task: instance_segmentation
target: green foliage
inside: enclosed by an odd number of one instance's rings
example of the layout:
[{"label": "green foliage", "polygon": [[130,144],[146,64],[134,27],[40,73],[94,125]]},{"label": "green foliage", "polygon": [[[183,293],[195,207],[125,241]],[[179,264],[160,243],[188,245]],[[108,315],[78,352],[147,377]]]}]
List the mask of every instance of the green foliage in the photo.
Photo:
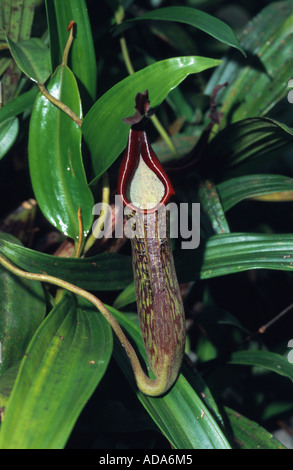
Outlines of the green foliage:
[{"label": "green foliage", "polygon": [[[292,73],[292,1],[271,2],[263,9],[250,1],[243,6],[227,1],[199,3],[201,9],[193,8],[193,2],[141,2],[74,0],[59,2],[55,0],[10,2],[3,0],[0,6],[0,70],[4,101],[0,111],[0,164],[1,198],[0,255],[28,273],[46,274],[71,283],[98,296],[125,331],[143,363],[147,362],[137,318],[129,240],[113,236],[95,239],[91,233],[94,204],[104,201],[114,202],[120,160],[130,128],[122,121],[133,113],[135,95],[148,88],[151,106],[155,108],[157,121],[148,124],[148,135],[176,190],[175,203],[201,203],[200,246],[194,250],[183,250],[179,239],[172,240],[177,277],[182,286],[188,330],[186,357],[176,384],[163,397],[148,397],[137,389],[129,359],[102,314],[84,299],[46,283],[20,278],[0,266],[0,418],[0,448],[48,449],[69,448],[224,449],[276,449],[286,447],[273,436],[280,422],[291,423],[293,365],[288,356],[292,332],[290,318],[293,262],[292,207],[293,194],[292,153],[293,123],[287,85]],[[69,45],[67,26],[73,21],[73,43]]]},{"label": "green foliage", "polygon": [[[79,235],[78,210],[79,206],[82,212],[84,236],[90,231],[93,220],[92,214],[88,211],[88,207],[92,207],[94,202],[91,191],[88,187],[84,170],[81,151],[81,141],[82,135],[79,126],[63,112],[51,103],[47,103],[47,98],[40,93],[35,101],[30,122],[29,141],[29,166],[31,180],[35,196],[42,211],[51,223],[57,227],[60,231],[77,241]],[[76,81],[74,75],[66,65],[59,65],[47,86],[48,91],[56,98],[65,103],[81,118],[82,112],[80,98]],[[42,122],[41,130],[39,123]]]},{"label": "green foliage", "polygon": [[[88,306],[81,302],[78,306],[75,297],[66,295],[57,304],[39,327],[26,350],[25,357],[21,364],[5,415],[5,421],[2,425],[0,443],[1,448],[44,448],[63,448],[67,440],[76,419],[92,392],[101,379],[108,364],[112,351],[112,337],[109,325]],[[49,424],[40,427],[40,419],[42,415],[42,422]],[[64,375],[64,365],[66,370]]]},{"label": "green foliage", "polygon": [[180,6],[176,7],[167,7],[160,9],[158,8],[142,15],[137,18],[131,20],[127,20],[118,26],[115,32],[118,34],[124,31],[134,22],[139,21],[155,20],[160,21],[172,21],[187,24],[199,29],[209,34],[218,40],[241,51],[245,57],[245,53],[240,45],[233,31],[228,25],[216,18],[202,11],[185,7]]},{"label": "green foliage", "polygon": [[[82,126],[83,134],[91,152],[92,162],[95,175],[95,178],[99,178],[117,158],[126,147],[129,130],[122,119],[134,113],[133,109],[136,90],[147,89],[153,107],[157,107],[165,98],[171,90],[187,77],[190,73],[198,73],[211,67],[218,65],[220,61],[196,56],[194,57],[179,57],[157,62],[131,75],[120,82],[113,87],[98,100],[85,117]],[[104,129],[101,136],[96,129]]]}]

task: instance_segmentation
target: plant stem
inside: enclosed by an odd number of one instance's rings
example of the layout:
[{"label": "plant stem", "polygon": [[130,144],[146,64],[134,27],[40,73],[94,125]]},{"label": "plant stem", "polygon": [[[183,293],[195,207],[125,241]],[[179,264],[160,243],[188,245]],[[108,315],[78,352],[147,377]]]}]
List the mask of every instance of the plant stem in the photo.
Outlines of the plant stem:
[{"label": "plant stem", "polygon": [[151,119],[154,125],[161,136],[171,151],[174,158],[177,158],[178,156],[176,149],[170,137],[167,132],[158,119],[156,115],[152,115],[150,119]]},{"label": "plant stem", "polygon": [[90,249],[99,237],[100,234],[105,222],[107,216],[110,198],[110,189],[108,173],[106,172],[103,176],[102,200],[102,209],[98,219],[93,227],[95,227],[90,235],[87,240],[83,252],[84,254]]},{"label": "plant stem", "polygon": [[253,333],[245,338],[240,344],[243,344],[249,341],[255,337],[260,334],[264,334],[267,330],[270,327],[276,322],[278,321],[284,316],[291,310],[293,309],[293,303],[292,303],[283,310],[272,319],[265,324],[258,328],[258,330]]},{"label": "plant stem", "polygon": [[271,320],[265,324],[261,326],[258,330],[258,333],[262,334],[266,332],[266,330],[270,327],[281,318],[285,315],[291,310],[293,309],[293,304],[291,304],[287,307],[277,315]]},{"label": "plant stem", "polygon": [[123,57],[126,68],[130,76],[131,75],[135,73],[135,72],[134,68],[133,68],[129,53],[126,41],[124,37],[122,36],[120,39],[120,44]]},{"label": "plant stem", "polygon": [[73,255],[77,259],[80,255],[82,247],[83,237],[83,225],[82,220],[81,209],[79,206],[78,213],[79,232],[78,240],[76,241],[75,242],[75,249]]},{"label": "plant stem", "polygon": [[73,30],[75,23],[73,20],[69,25],[67,29],[70,33],[65,47],[64,49],[62,61],[62,65],[67,66],[68,56],[72,43],[74,38],[73,34]]},{"label": "plant stem", "polygon": [[49,92],[43,84],[39,83],[38,82],[38,87],[42,94],[53,104],[60,109],[66,114],[80,127],[81,127],[82,121],[71,109],[62,102],[49,93]]}]

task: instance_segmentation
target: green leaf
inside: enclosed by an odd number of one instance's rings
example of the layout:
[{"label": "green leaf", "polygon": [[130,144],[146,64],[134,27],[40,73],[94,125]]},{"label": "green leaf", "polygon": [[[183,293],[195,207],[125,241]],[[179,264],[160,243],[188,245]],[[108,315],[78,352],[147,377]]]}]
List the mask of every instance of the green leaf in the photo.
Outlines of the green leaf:
[{"label": "green leaf", "polygon": [[250,118],[242,120],[227,126],[224,130],[220,131],[209,144],[204,166],[211,169],[209,173],[215,175],[216,180],[218,181],[238,171],[251,171],[256,172],[256,165],[260,165],[260,171],[263,167],[263,163],[268,161],[269,155],[276,159],[279,152],[291,147],[293,140],[293,130],[282,123],[271,119],[262,117],[263,118]]},{"label": "green leaf", "polygon": [[68,65],[74,74],[78,82],[84,108],[85,109],[85,102],[92,104],[96,98],[97,75],[96,57],[95,52],[91,26],[88,15],[86,2],[83,0],[68,0],[64,3],[57,0],[46,0],[46,7],[50,38],[50,47],[52,66],[53,70],[61,64],[63,53],[68,37],[67,27],[71,21],[75,21],[76,27],[73,44],[72,44],[68,61]]},{"label": "green leaf", "polygon": [[[80,206],[82,218],[84,235],[88,233],[91,227],[93,218],[92,211],[94,203],[92,194],[87,184],[81,153],[81,131],[78,125],[68,116],[50,102],[43,95],[39,94],[35,103],[30,122],[29,145],[29,162],[30,174],[35,197],[43,213],[48,220],[63,233],[76,240],[79,234],[78,211]],[[71,71],[65,66],[59,66],[47,86],[49,92],[71,109],[80,117],[82,113],[79,94],[75,78]]]},{"label": "green leaf", "polygon": [[235,443],[239,449],[286,449],[286,447],[276,439],[270,433],[260,426],[255,422],[245,417],[239,413],[225,406],[225,411],[231,427]]},{"label": "green leaf", "polygon": [[228,363],[232,364],[245,365],[255,366],[267,369],[288,378],[292,381],[293,379],[293,364],[289,362],[287,357],[284,357],[279,354],[273,352],[260,350],[248,350],[246,351],[239,351],[233,352],[229,359]]},{"label": "green leaf", "polygon": [[[182,373],[174,386],[168,393],[161,397],[148,397],[140,392],[133,381],[133,374],[128,359],[119,347],[114,348],[114,356],[126,377],[134,389],[137,396],[164,435],[175,449],[227,449],[231,447],[206,403],[199,397],[200,393],[204,393],[202,387],[202,383],[199,382],[195,391]],[[108,306],[111,312],[131,337],[145,361],[146,358],[141,335],[138,324],[130,319],[127,314],[123,314]]]},{"label": "green leaf", "polygon": [[219,350],[223,347],[222,343],[223,339],[221,332],[227,329],[227,327],[231,328],[236,329],[242,332],[247,336],[251,336],[251,332],[243,326],[237,318],[233,315],[226,311],[216,307],[215,305],[211,307],[206,307],[203,312],[200,312],[197,317],[198,318],[198,322],[205,331],[207,333],[206,336],[211,343]]},{"label": "green leaf", "polygon": [[202,208],[207,214],[209,218],[213,228],[214,232],[219,234],[224,233],[229,233],[230,231],[228,223],[226,219],[219,195],[216,187],[212,181],[208,180],[205,180],[200,183],[199,193],[200,201]]},{"label": "green leaf", "polygon": [[91,153],[95,179],[101,176],[117,158],[126,146],[130,127],[123,122],[123,118],[133,115],[136,94],[148,88],[151,107],[158,107],[165,98],[169,92],[181,83],[189,74],[198,73],[212,67],[219,65],[220,61],[203,57],[189,56],[163,60],[146,67],[121,81],[104,94],[93,106],[84,118],[82,125],[82,130]]},{"label": "green leaf", "polygon": [[99,291],[120,290],[126,287],[133,279],[132,264],[131,257],[122,255],[117,253],[104,253],[88,258],[64,258],[50,255],[26,248],[13,243],[8,239],[6,234],[1,233],[0,252],[16,264],[26,270],[39,273],[44,272],[48,274],[54,275],[62,279],[66,279],[80,287],[89,290]]},{"label": "green leaf", "polygon": [[13,366],[23,357],[25,350],[35,331],[45,317],[46,311],[46,305],[44,293],[41,283],[33,283],[17,277],[1,267],[0,272],[0,345],[1,347],[0,376],[9,368]]},{"label": "green leaf", "polygon": [[11,393],[16,379],[19,367],[19,362],[4,372],[0,377],[0,416],[4,413]]},{"label": "green leaf", "polygon": [[232,123],[250,117],[265,115],[284,97],[288,94],[287,84],[292,74],[293,60],[291,49],[292,22],[293,18],[291,1],[273,2],[266,7],[244,27],[240,40],[241,45],[247,54],[247,60],[241,60],[231,52],[223,61],[222,65],[214,72],[205,91],[206,94],[210,95],[214,87],[222,83],[228,82],[229,86],[222,89],[219,93],[218,101],[222,104],[218,111],[223,113],[220,129],[226,128],[227,123]]},{"label": "green leaf", "polygon": [[118,295],[113,304],[113,308],[120,309],[131,303],[133,303],[136,299],[135,286],[133,281],[131,284],[130,284]]},{"label": "green leaf", "polygon": [[0,153],[0,159],[4,157],[9,150],[13,145],[17,137],[19,129],[19,122],[17,118],[8,118],[8,119],[0,123],[0,140],[1,144]]},{"label": "green leaf", "polygon": [[51,73],[49,49],[39,38],[32,38],[19,42],[15,42],[7,36],[7,41],[12,55],[15,61],[24,74],[34,81],[43,84],[47,80]]},{"label": "green leaf", "polygon": [[291,413],[293,409],[293,404],[289,397],[288,396],[288,400],[282,400],[282,398],[278,401],[274,401],[269,403],[265,408],[262,414],[262,420],[265,420],[263,421],[274,419],[285,413]]},{"label": "green leaf", "polygon": [[239,50],[245,57],[245,53],[238,41],[232,29],[225,23],[217,18],[197,9],[183,6],[175,6],[173,7],[167,7],[153,10],[142,15],[134,19],[127,20],[115,28],[115,33],[118,34],[122,32],[130,26],[134,24],[149,20],[164,21],[178,22],[190,25],[203,31],[220,41]]},{"label": "green leaf", "polygon": [[16,116],[33,107],[34,101],[38,92],[37,87],[34,87],[30,90],[20,95],[12,100],[0,109],[0,124],[10,118],[14,118]]},{"label": "green leaf", "polygon": [[258,174],[252,175],[232,178],[217,185],[218,190],[224,210],[227,211],[238,203],[245,199],[262,195],[280,193],[280,194],[284,193],[293,194],[293,179],[282,175],[266,174]]},{"label": "green leaf", "polygon": [[289,271],[293,270],[292,254],[293,244],[293,238],[292,234],[261,234],[239,233],[231,233],[229,234],[215,235],[209,238],[205,243],[203,240],[197,250],[182,250],[174,255],[175,263],[178,277],[181,282],[189,282],[186,280],[206,279],[240,272],[252,269],[269,269]]},{"label": "green leaf", "polygon": [[0,449],[54,449],[63,448],[80,413],[105,373],[112,353],[112,335],[110,327],[98,312],[83,301],[78,304],[74,296],[66,294],[57,304],[38,329],[29,345],[25,356],[23,360],[5,412],[5,417],[1,427],[0,438]]}]

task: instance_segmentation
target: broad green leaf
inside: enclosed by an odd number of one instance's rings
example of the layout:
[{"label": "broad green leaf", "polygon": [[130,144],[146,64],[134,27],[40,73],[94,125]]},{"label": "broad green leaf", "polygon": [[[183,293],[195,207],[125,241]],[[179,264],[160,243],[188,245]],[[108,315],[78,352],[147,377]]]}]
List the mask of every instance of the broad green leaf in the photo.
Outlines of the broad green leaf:
[{"label": "broad green leaf", "polygon": [[202,57],[190,56],[163,60],[146,67],[121,81],[104,94],[94,105],[86,115],[82,124],[82,130],[91,153],[95,178],[100,177],[117,158],[126,146],[130,127],[123,122],[123,118],[134,115],[135,95],[148,89],[151,106],[155,108],[165,99],[169,92],[181,83],[189,74],[198,73],[212,67],[218,66],[221,61]]},{"label": "broad green leaf", "polygon": [[255,422],[245,417],[239,413],[225,406],[225,411],[230,424],[236,447],[240,449],[287,449],[283,444],[273,437],[273,435],[260,426]]},{"label": "broad green leaf", "polygon": [[[81,208],[84,235],[88,233],[91,227],[93,218],[92,211],[94,203],[92,194],[87,184],[81,153],[81,131],[78,125],[68,116],[50,102],[43,95],[39,94],[34,105],[30,123],[29,142],[29,162],[30,174],[35,197],[45,217],[62,232],[77,241],[79,233],[78,210]],[[81,118],[82,113],[79,94],[75,78],[70,69],[65,66],[59,66],[48,84],[48,90],[52,95],[74,111]]]},{"label": "broad green leaf", "polygon": [[51,73],[49,49],[39,38],[31,38],[21,42],[15,42],[7,36],[7,41],[12,55],[15,61],[24,74],[34,81],[43,84],[47,80]]},{"label": "broad green leaf", "polygon": [[96,58],[92,34],[92,30],[89,19],[85,0],[66,0],[66,2],[61,2],[57,0],[45,0],[50,38],[50,48],[52,67],[53,70],[61,64],[63,53],[68,37],[67,27],[71,21],[75,21],[76,25],[74,40],[69,54],[68,65],[77,79],[82,99],[84,109],[86,109],[85,102],[91,105],[94,101],[96,96],[97,74]]},{"label": "broad green leaf", "polygon": [[[117,346],[114,350],[114,356],[126,377],[129,381],[139,399],[159,428],[175,449],[229,449],[230,445],[226,438],[205,402],[199,397],[200,393],[204,393],[202,387],[202,383],[198,384],[198,389],[194,390],[183,374],[181,374],[174,386],[168,393],[161,397],[149,397],[140,392],[133,381],[133,374],[127,356],[123,354],[121,348]],[[137,322],[133,321],[125,314],[123,314],[112,308],[108,307],[112,313],[129,335],[134,342],[144,360],[146,359],[141,334]]]},{"label": "broad green leaf", "polygon": [[33,88],[27,92],[25,92],[12,100],[0,109],[0,123],[1,123],[9,118],[12,118],[16,116],[33,107],[34,101],[38,92],[37,86]]},{"label": "broad green leaf", "polygon": [[278,374],[286,377],[293,381],[293,364],[289,362],[287,357],[284,357],[279,354],[273,352],[260,350],[248,350],[244,351],[237,351],[232,353],[229,359],[228,363],[232,364],[245,365],[255,366],[263,368],[274,372]]},{"label": "broad green leaf", "polygon": [[4,420],[1,427],[0,438],[0,449],[54,449],[63,448],[80,413],[105,373],[112,353],[112,336],[111,329],[99,313],[84,302],[77,303],[74,296],[66,294],[56,305],[38,329],[28,347],[6,408]]},{"label": "broad green leaf", "polygon": [[8,118],[8,119],[0,123],[0,140],[1,144],[0,151],[0,159],[4,157],[9,150],[13,145],[17,137],[19,129],[19,122],[17,118]]},{"label": "broad green leaf", "polygon": [[[197,250],[174,250],[174,258],[178,280],[182,283],[203,279],[208,279],[240,272],[252,269],[263,269],[282,270],[291,272],[293,268],[292,254],[293,248],[293,234],[264,234],[230,233],[210,237],[206,242],[202,241]],[[40,273],[44,271],[48,274],[54,275],[88,290],[120,290],[126,288],[133,280],[132,264],[131,257],[115,253],[105,253],[82,259],[73,259],[56,257],[35,251],[15,244],[7,240],[5,234],[1,234],[0,253],[25,270]]]},{"label": "broad green leaf", "polygon": [[5,269],[1,267],[0,272],[0,345],[1,349],[0,376],[9,368],[15,365],[23,356],[27,346],[36,329],[44,319],[46,312],[46,305],[44,293],[42,285],[38,282],[32,283],[26,280],[20,278],[12,274]]},{"label": "broad green leaf", "polygon": [[240,202],[245,199],[257,196],[280,193],[280,199],[283,193],[285,199],[293,195],[293,179],[282,175],[266,174],[254,174],[256,175],[251,175],[233,178],[227,180],[217,185],[218,190],[224,210],[226,211]]},{"label": "broad green leaf", "polygon": [[240,44],[247,54],[247,59],[242,60],[231,51],[223,61],[222,65],[214,72],[205,91],[209,96],[215,86],[222,83],[228,82],[228,87],[223,88],[219,93],[218,101],[222,104],[218,111],[223,113],[220,128],[223,129],[226,125],[243,119],[267,114],[288,92],[287,84],[292,75],[293,59],[291,51],[292,41],[292,23],[293,19],[292,4],[291,0],[272,3],[266,7],[244,27],[240,40]]},{"label": "broad green leaf", "polygon": [[156,9],[149,12],[145,13],[134,19],[127,20],[115,28],[115,32],[118,34],[122,32],[130,26],[137,23],[139,25],[141,21],[153,20],[160,21],[167,21],[184,23],[199,29],[205,32],[220,41],[239,50],[245,57],[245,53],[238,41],[232,29],[225,23],[217,18],[197,9],[183,6],[175,6],[173,7],[168,7]]},{"label": "broad green leaf", "polygon": [[218,234],[230,232],[229,226],[227,221],[225,215],[217,189],[215,185],[211,180],[205,180],[200,183],[199,194],[201,206],[204,212],[206,212],[212,225],[214,232]]},{"label": "broad green leaf", "polygon": [[258,167],[260,173],[263,168],[264,162],[267,162],[269,157],[277,159],[280,151],[283,151],[291,146],[293,141],[293,130],[282,123],[271,119],[262,117],[263,118],[250,118],[239,121],[229,125],[215,136],[208,146],[204,164],[206,168],[210,168],[209,175],[214,175],[217,181],[232,175],[237,174],[237,172],[256,172]]}]

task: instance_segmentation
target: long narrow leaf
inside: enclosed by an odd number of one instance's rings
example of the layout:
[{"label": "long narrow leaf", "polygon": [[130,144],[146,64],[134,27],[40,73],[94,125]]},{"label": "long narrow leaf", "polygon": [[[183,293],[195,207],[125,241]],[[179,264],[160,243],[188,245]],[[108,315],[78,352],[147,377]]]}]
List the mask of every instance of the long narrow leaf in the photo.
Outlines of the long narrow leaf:
[{"label": "long narrow leaf", "polygon": [[173,7],[167,7],[153,10],[142,15],[134,19],[127,20],[115,28],[115,34],[119,34],[132,25],[138,24],[142,21],[154,20],[159,21],[167,21],[184,23],[199,29],[210,35],[220,41],[239,50],[245,57],[245,54],[232,29],[227,24],[215,17],[197,9],[183,6],[175,6]]},{"label": "long narrow leaf", "polygon": [[224,174],[233,170],[234,172],[248,170],[256,172],[258,168],[263,169],[263,163],[267,161],[269,157],[274,158],[278,158],[279,152],[283,151],[292,146],[293,138],[293,130],[282,123],[265,117],[253,117],[236,122],[228,126],[216,135],[209,145],[205,159],[205,166],[212,169],[208,173],[213,175],[217,181],[221,180]]},{"label": "long narrow leaf", "polygon": [[245,351],[239,351],[232,353],[229,363],[232,364],[247,365],[261,367],[269,370],[286,377],[293,381],[293,364],[289,362],[287,357],[284,357],[279,354],[272,352],[268,351],[256,350],[249,350]]},{"label": "long narrow leaf", "polygon": [[139,71],[119,82],[99,99],[85,116],[82,125],[83,134],[91,152],[95,179],[102,175],[117,158],[126,146],[129,128],[122,120],[133,114],[135,99],[136,94],[148,89],[151,106],[155,108],[161,104],[171,90],[181,83],[189,74],[197,73],[218,65],[221,61],[202,57],[190,56],[188,57],[178,57],[157,62]]},{"label": "long narrow leaf", "polygon": [[67,27],[71,21],[75,21],[76,25],[76,32],[70,53],[68,65],[74,74],[80,87],[84,111],[86,111],[88,105],[92,105],[95,99],[97,82],[97,74],[96,57],[91,27],[88,15],[87,6],[85,0],[66,0],[66,2],[61,2],[57,0],[46,0],[46,6],[47,16],[50,38],[50,51],[53,71],[61,64],[63,53],[68,37]]},{"label": "long narrow leaf", "polygon": [[231,274],[251,269],[269,269],[293,271],[292,257],[293,239],[292,234],[262,234],[232,233],[228,234],[216,235],[207,240],[206,244],[203,242],[197,250],[184,250],[177,254],[175,260],[178,276],[181,282],[193,279],[194,280],[199,278],[204,279]]},{"label": "long narrow leaf", "polygon": [[[121,255],[117,253],[104,253],[88,258],[83,259],[65,258],[49,255],[19,246],[8,240],[6,234],[1,233],[1,237],[0,250],[3,255],[8,257],[13,262],[24,269],[34,272],[39,272],[44,271],[48,274],[56,275],[60,278],[70,281],[83,288],[90,290],[120,290],[127,286],[133,279],[132,264],[131,257]],[[123,276],[120,275],[123,271]]]},{"label": "long narrow leaf", "polygon": [[1,144],[0,153],[0,159],[4,157],[9,150],[13,145],[17,137],[19,129],[19,122],[17,118],[8,118],[8,119],[0,123],[0,140]]},{"label": "long narrow leaf", "polygon": [[232,178],[217,185],[218,190],[225,212],[244,199],[271,194],[275,196],[278,192],[280,200],[292,200],[293,194],[293,179],[282,175],[264,174],[258,174]]}]

